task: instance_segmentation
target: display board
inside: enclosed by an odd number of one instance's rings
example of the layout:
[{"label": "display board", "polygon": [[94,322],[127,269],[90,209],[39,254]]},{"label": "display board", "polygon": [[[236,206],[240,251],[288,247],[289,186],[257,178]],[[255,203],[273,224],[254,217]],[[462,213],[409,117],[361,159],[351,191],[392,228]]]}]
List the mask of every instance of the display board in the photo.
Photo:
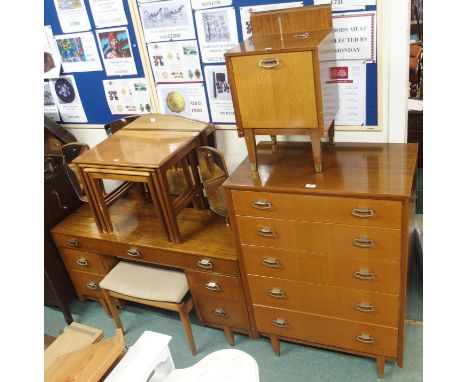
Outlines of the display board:
[{"label": "display board", "polygon": [[[87,120],[75,123],[104,124],[121,115],[138,114],[156,111],[212,122],[221,128],[234,127],[235,121],[223,53],[251,35],[249,20],[249,12],[316,4],[333,3],[333,19],[337,49],[337,67],[331,79],[339,84],[340,94],[340,108],[336,123],[338,130],[341,125],[354,129],[378,128],[377,2],[373,0],[319,0],[289,1],[259,0],[118,0],[45,0],[45,25],[50,25],[56,42],[81,37],[83,48],[92,43],[77,32],[67,32],[62,29],[63,17],[55,4],[60,3],[65,7],[72,8],[80,3],[84,4],[89,20],[89,31],[94,37],[97,53],[89,48],[87,57],[95,57],[95,62],[62,62],[59,87],[56,80],[50,80],[50,90],[59,104],[69,100],[63,94],[59,97],[57,92],[67,85],[73,86],[73,80]],[[115,8],[119,3],[123,3],[124,17],[129,23],[105,27],[95,9],[97,4]],[[109,40],[115,37],[116,33],[131,52],[116,54],[105,52],[110,46]],[[79,112],[71,108],[70,115],[65,109],[66,121],[60,111],[60,122],[73,123]],[[82,16],[69,17],[71,23],[86,23]],[[139,86],[150,93],[135,100]],[[117,19],[118,12],[114,9],[112,16]],[[128,98],[127,102],[119,103],[123,97]],[[133,81],[145,77],[147,81]],[[61,51],[62,60],[68,60]],[[126,89],[125,96],[119,92]]]}]

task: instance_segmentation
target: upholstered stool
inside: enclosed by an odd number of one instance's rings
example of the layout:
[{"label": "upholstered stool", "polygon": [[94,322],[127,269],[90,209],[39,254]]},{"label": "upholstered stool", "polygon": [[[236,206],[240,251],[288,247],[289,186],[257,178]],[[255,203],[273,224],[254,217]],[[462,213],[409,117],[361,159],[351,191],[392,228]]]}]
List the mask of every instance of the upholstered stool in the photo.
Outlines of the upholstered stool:
[{"label": "upholstered stool", "polygon": [[120,299],[134,302],[146,305],[178,312],[182,321],[182,325],[193,355],[197,354],[190,322],[188,314],[193,308],[193,301],[190,295],[186,277],[183,272],[163,269],[121,261],[110,271],[100,283],[101,288],[113,318],[118,328],[123,328],[117,308],[115,299]]}]

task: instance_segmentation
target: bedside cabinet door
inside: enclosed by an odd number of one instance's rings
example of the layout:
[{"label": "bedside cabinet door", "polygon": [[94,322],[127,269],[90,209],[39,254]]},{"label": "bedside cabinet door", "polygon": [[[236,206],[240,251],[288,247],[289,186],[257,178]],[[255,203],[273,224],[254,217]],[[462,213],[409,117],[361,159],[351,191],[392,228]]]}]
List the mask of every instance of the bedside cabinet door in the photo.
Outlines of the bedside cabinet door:
[{"label": "bedside cabinet door", "polygon": [[241,113],[242,127],[247,128],[309,128],[318,127],[318,115],[316,103],[314,72],[313,68],[312,53],[308,52],[292,52],[288,53],[253,55],[237,57],[232,57],[232,65],[238,102]]}]

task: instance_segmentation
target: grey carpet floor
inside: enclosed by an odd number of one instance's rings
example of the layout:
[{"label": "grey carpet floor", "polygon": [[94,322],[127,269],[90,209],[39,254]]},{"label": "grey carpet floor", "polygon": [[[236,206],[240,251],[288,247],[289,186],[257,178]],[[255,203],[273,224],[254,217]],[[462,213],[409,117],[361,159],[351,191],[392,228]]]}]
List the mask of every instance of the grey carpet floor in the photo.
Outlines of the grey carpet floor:
[{"label": "grey carpet floor", "polygon": [[[255,358],[259,366],[260,378],[262,382],[278,381],[299,382],[315,381],[326,382],[378,381],[375,360],[343,353],[281,341],[281,357],[276,357],[273,352],[269,340],[264,337],[254,341],[243,335],[235,333],[235,348],[245,351]],[[193,330],[198,352],[195,358],[191,355],[177,314],[132,304],[128,304],[121,312],[121,318],[126,331],[125,340],[127,345],[132,345],[145,330],[160,332],[174,337],[169,345],[176,368],[189,367],[213,351],[231,347],[226,342],[223,331],[198,325],[195,314],[191,315]],[[404,367],[400,368],[394,363],[387,362],[385,366],[385,382],[402,381],[415,382],[423,380],[423,337],[422,314],[422,281],[415,268],[409,284]],[[106,337],[114,336],[115,332],[113,320],[109,318],[97,302],[75,300],[70,307],[75,321],[103,330]],[[66,325],[61,311],[56,308],[45,306],[44,311],[44,333],[56,337]]]}]

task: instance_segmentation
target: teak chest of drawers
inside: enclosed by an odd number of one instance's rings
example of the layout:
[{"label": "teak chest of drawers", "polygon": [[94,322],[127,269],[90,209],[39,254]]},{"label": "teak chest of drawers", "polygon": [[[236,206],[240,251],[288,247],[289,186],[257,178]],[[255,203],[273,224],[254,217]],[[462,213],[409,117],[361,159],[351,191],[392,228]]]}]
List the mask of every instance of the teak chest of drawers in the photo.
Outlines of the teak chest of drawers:
[{"label": "teak chest of drawers", "polygon": [[257,174],[250,171],[248,159],[244,160],[224,184],[233,224],[236,230],[249,310],[253,318],[253,336],[265,335],[270,337],[274,351],[279,355],[279,338],[377,358],[378,373],[383,375],[385,359],[394,360],[403,366],[404,327],[408,258],[412,240],[414,205],[414,173],[416,165],[417,144],[339,144],[324,152],[324,172],[317,175],[307,157],[311,155],[306,143],[286,143],[280,142],[277,152],[272,152],[268,144],[259,144],[258,151],[261,159]]},{"label": "teak chest of drawers", "polygon": [[88,205],[83,206],[51,230],[52,234],[80,300],[87,298],[97,300],[108,310],[98,282],[121,260],[142,262],[182,269],[185,271],[200,323],[206,325],[224,329],[229,341],[233,341],[232,330],[251,335],[250,327],[238,263],[233,233],[226,225],[224,218],[215,215],[207,210],[184,209],[180,214],[179,225],[181,232],[186,239],[180,245],[166,240],[164,228],[154,220],[155,211],[151,203],[138,200],[131,192],[126,196],[119,199],[109,209],[114,225],[114,231],[109,233],[99,231],[95,225],[93,215]]}]

